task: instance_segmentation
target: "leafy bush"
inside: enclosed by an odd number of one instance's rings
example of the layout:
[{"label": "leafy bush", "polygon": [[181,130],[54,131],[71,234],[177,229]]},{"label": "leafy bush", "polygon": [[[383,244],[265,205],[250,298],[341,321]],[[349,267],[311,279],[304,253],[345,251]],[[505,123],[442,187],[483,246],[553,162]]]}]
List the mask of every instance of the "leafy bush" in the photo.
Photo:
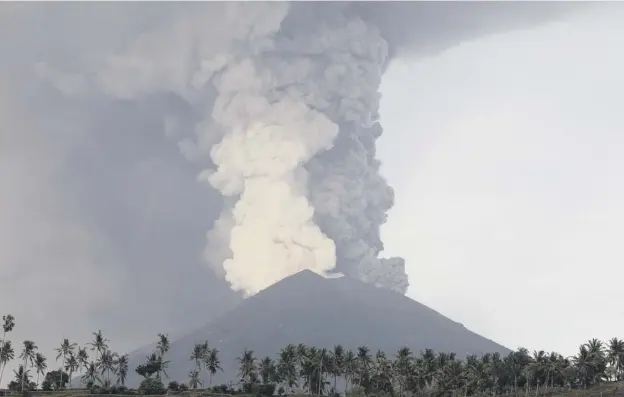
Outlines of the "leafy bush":
[{"label": "leafy bush", "polygon": [[262,385],[257,385],[257,394],[263,396],[273,396],[274,393],[276,388],[276,384],[260,384]]},{"label": "leafy bush", "polygon": [[41,387],[43,391],[51,391],[53,390],[52,385],[48,380],[44,380],[42,383]]},{"label": "leafy bush", "polygon": [[190,388],[184,383],[180,383],[179,386],[179,391],[184,392],[182,391],[186,391]]},{"label": "leafy bush", "polygon": [[161,380],[154,378],[145,378],[141,383],[138,390],[141,394],[146,395],[161,395],[166,393],[166,390]]},{"label": "leafy bush", "polygon": [[180,386],[178,382],[174,381],[171,381],[168,385],[168,389],[174,391],[178,391],[180,390]]},{"label": "leafy bush", "polygon": [[363,387],[359,386],[355,386],[350,389],[346,391],[346,397],[364,397],[365,395],[365,390]]},{"label": "leafy bush", "polygon": [[227,384],[223,384],[221,385],[217,385],[212,387],[212,391],[217,394],[233,394],[233,390],[230,389]]}]

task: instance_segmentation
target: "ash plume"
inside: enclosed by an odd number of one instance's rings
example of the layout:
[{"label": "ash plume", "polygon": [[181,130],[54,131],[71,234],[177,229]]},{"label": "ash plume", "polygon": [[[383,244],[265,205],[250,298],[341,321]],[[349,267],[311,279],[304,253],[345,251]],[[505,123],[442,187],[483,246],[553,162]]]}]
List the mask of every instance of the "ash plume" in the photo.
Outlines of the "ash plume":
[{"label": "ash plume", "polygon": [[[421,46],[421,52],[427,52],[427,37],[418,38],[418,23],[393,23],[399,18],[411,17],[425,24],[430,17],[446,23],[440,30],[441,43],[451,21],[444,21],[445,7],[424,3],[416,14],[408,3],[338,3],[234,2],[165,6],[169,14],[152,14],[139,33],[120,30],[104,49],[82,59],[80,71],[57,69],[53,62],[38,62],[35,70],[40,78],[47,80],[67,97],[103,96],[125,101],[144,101],[150,97],[167,95],[178,99],[193,117],[192,121],[171,110],[163,119],[168,137],[177,142],[184,157],[202,168],[196,179],[223,195],[221,214],[208,232],[203,258],[218,276],[225,278],[233,289],[250,295],[300,270],[309,269],[321,274],[340,273],[405,294],[408,284],[403,258],[380,258],[383,247],[379,232],[394,201],[393,191],[379,172],[380,163],[375,154],[375,141],[383,134],[378,115],[380,78],[392,54],[408,54]],[[457,25],[478,35],[484,32],[477,18],[498,12],[504,6],[479,4],[473,7],[460,6],[477,16]],[[547,15],[544,9],[514,4],[516,14]],[[510,18],[500,20],[502,26],[514,27]]]},{"label": "ash plume", "polygon": [[[225,277],[233,288],[252,294],[302,269],[309,269],[323,274],[334,269],[358,278],[405,292],[407,282],[404,269],[390,276],[377,257],[382,248],[378,230],[392,201],[392,192],[379,175],[374,146],[379,100],[378,88],[389,48],[377,30],[358,18],[334,17],[317,27],[302,31],[298,15],[290,9],[276,30],[256,41],[252,38],[219,70],[212,71],[217,94],[211,117],[226,131],[221,141],[210,150],[215,169],[204,171],[207,180],[225,196],[240,195],[233,208],[226,208],[226,217],[233,220],[229,235],[231,257],[212,266],[223,266]],[[276,8],[278,13],[286,4],[260,6]]]},{"label": "ash plume", "polygon": [[[208,62],[221,68],[207,72],[214,77],[217,94],[211,117],[226,133],[210,154],[216,170],[204,170],[207,181],[225,196],[240,196],[232,208],[225,207],[223,218],[233,220],[229,234],[230,258],[211,264],[223,268],[226,278],[233,288],[252,294],[302,269],[309,269],[322,274],[333,270],[405,293],[408,284],[402,260],[398,258],[383,263],[377,258],[383,247],[379,235],[379,228],[392,204],[393,193],[379,174],[379,165],[374,155],[374,142],[380,131],[378,124],[379,86],[389,47],[376,28],[355,17],[347,17],[333,8],[313,7],[299,8],[283,3],[258,5],[284,17],[275,30],[266,29],[263,36],[248,35],[246,40],[224,65],[212,60]],[[306,27],[300,19],[311,14],[324,23]],[[213,234],[220,242],[228,239],[213,230]],[[254,21],[249,26],[257,26],[261,21]],[[251,7],[247,4],[231,7]]]},{"label": "ash plume", "polygon": [[[173,93],[187,102],[200,117],[194,128],[195,138],[180,141],[180,148],[189,160],[206,165],[197,178],[220,192],[226,198],[222,213],[209,232],[205,257],[210,266],[227,280],[232,288],[250,295],[300,270],[309,269],[321,274],[337,272],[404,293],[408,285],[402,258],[379,259],[379,254],[384,248],[378,233],[393,202],[393,192],[379,173],[379,162],[375,157],[375,141],[381,134],[378,112],[381,75],[388,59],[388,45],[377,27],[366,22],[342,4],[293,6],[289,3],[218,3],[203,5],[201,9],[181,10],[169,26],[152,30],[131,41],[122,50],[106,56],[89,75],[67,76],[43,64],[38,72],[69,95],[84,95],[89,90],[129,101],[158,93]],[[218,23],[209,26],[204,23],[215,13],[222,15]],[[311,13],[320,24],[301,23]],[[162,52],[162,46],[173,46]]]}]

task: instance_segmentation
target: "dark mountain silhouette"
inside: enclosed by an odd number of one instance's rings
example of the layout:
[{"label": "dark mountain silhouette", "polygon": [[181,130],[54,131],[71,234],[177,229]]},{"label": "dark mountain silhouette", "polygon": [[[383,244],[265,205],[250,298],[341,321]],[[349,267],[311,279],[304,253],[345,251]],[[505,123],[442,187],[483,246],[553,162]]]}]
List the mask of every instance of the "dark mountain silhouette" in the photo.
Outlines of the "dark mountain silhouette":
[{"label": "dark mountain silhouette", "polygon": [[[236,380],[237,366],[236,359],[245,348],[253,350],[256,357],[261,358],[265,356],[276,357],[279,350],[289,343],[331,348],[336,344],[342,344],[345,348],[354,349],[362,344],[368,346],[373,353],[378,349],[385,351],[392,357],[400,347],[409,346],[415,353],[428,347],[437,351],[456,352],[459,358],[471,353],[493,352],[508,353],[508,349],[473,332],[428,307],[400,294],[345,277],[326,279],[310,271],[303,271],[279,282],[244,301],[203,327],[172,342],[170,350],[165,359],[172,361],[167,370],[169,379],[186,382],[194,363],[189,360],[194,344],[208,340],[210,347],[218,349],[224,372],[214,375],[213,385]],[[145,361],[145,356],[156,348],[153,344],[130,353],[129,377],[126,383],[131,386],[137,385],[141,379],[134,371],[137,365]]]}]

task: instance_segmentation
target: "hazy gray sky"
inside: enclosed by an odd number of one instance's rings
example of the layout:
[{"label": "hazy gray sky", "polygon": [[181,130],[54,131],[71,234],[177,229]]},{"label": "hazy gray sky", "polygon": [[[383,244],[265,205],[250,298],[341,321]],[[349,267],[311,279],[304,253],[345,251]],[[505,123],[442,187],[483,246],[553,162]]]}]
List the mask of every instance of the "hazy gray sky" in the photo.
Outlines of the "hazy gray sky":
[{"label": "hazy gray sky", "polygon": [[624,7],[617,5],[609,12],[590,12],[532,30],[497,35],[470,42],[420,62],[398,62],[389,69],[383,81],[382,120],[386,133],[378,144],[384,172],[396,191],[396,204],[382,233],[387,252],[405,256],[411,285],[408,295],[429,305],[474,330],[510,347],[525,346],[531,349],[553,349],[570,355],[585,339],[624,336],[624,309],[621,303],[621,281],[624,276],[624,73],[624,24]]}]

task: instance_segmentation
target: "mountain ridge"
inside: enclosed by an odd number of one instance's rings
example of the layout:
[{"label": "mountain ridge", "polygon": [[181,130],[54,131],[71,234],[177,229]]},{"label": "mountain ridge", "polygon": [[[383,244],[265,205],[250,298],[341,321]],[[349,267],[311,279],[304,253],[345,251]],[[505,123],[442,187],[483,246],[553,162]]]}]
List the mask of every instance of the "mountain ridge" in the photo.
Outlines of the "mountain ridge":
[{"label": "mountain ridge", "polygon": [[[193,346],[207,340],[210,347],[218,349],[223,371],[214,375],[213,384],[219,384],[236,379],[237,366],[236,359],[244,349],[253,350],[257,358],[268,356],[275,359],[280,349],[289,344],[304,344],[310,346],[330,348],[339,343],[346,349],[354,349],[365,344],[373,351],[379,349],[391,356],[401,347],[408,346],[415,352],[429,348],[439,351],[454,352],[461,358],[473,353],[498,352],[506,355],[510,350],[467,329],[463,325],[404,295],[347,277],[325,278],[311,271],[306,270],[290,276],[246,299],[201,327],[173,340],[165,359],[171,361],[168,370],[169,378],[179,381],[186,381],[194,363],[190,359]],[[145,361],[145,356],[153,350],[154,343],[135,350],[129,357],[128,385],[135,386],[141,381],[134,369]]]}]

